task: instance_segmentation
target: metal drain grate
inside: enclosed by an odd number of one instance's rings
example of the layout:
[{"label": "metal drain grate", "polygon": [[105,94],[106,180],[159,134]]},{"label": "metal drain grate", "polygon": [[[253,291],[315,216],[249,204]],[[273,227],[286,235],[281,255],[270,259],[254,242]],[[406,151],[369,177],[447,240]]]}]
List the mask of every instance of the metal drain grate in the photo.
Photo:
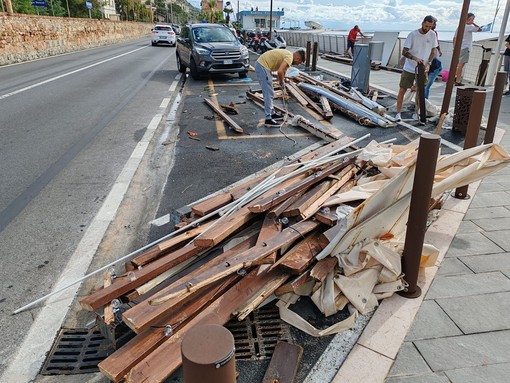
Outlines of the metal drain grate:
[{"label": "metal drain grate", "polygon": [[235,344],[235,353],[236,359],[249,360],[257,360],[270,359],[274,351],[277,341],[280,340],[291,342],[291,338],[289,326],[280,319],[278,308],[273,305],[271,306],[266,306],[253,312],[242,322],[232,320],[225,326],[233,333]]},{"label": "metal drain grate", "polygon": [[41,370],[41,375],[66,375],[90,373],[99,371],[98,364],[114,351],[110,343],[101,334],[98,329],[61,329],[53,346]]}]

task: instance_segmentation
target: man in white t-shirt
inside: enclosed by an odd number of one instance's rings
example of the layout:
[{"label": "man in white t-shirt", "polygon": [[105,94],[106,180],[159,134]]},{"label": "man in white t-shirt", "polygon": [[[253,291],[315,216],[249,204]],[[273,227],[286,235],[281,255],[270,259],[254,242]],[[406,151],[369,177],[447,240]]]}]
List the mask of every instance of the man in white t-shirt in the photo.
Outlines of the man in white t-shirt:
[{"label": "man in white t-shirt", "polygon": [[[436,48],[438,45],[436,34],[432,30],[435,18],[429,14],[423,20],[421,28],[410,33],[407,37],[403,46],[402,55],[405,59],[399,86],[399,91],[397,99],[397,113],[395,117],[396,121],[401,121],[401,112],[404,96],[407,90],[413,87],[417,72],[417,65],[421,64],[425,65],[425,73],[428,73],[432,61],[436,54]],[[418,120],[418,107],[419,103],[418,97],[416,97],[416,109],[413,118]],[[426,84],[426,79],[423,85],[423,88]]]},{"label": "man in white t-shirt", "polygon": [[[473,32],[480,32],[481,28],[474,23],[475,15],[472,13],[468,13],[465,26],[464,33],[461,45],[461,49],[459,57],[459,62],[456,69],[455,78],[455,86],[461,86],[465,85],[461,82],[462,73],[464,66],[469,60],[470,51],[472,47]],[[453,40],[454,47],[456,39],[458,29],[456,31]]]}]

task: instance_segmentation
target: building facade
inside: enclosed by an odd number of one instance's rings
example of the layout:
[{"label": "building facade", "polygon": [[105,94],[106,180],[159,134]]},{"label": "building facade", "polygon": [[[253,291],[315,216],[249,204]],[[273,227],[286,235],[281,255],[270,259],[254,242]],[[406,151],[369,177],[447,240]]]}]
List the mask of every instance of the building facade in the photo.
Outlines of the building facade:
[{"label": "building facade", "polygon": [[272,20],[272,29],[281,29],[281,19],[284,15],[284,9],[281,10],[273,11],[271,16],[271,11],[246,10],[239,12],[239,16],[243,29],[249,30],[254,29],[269,29],[270,23],[271,18]]}]

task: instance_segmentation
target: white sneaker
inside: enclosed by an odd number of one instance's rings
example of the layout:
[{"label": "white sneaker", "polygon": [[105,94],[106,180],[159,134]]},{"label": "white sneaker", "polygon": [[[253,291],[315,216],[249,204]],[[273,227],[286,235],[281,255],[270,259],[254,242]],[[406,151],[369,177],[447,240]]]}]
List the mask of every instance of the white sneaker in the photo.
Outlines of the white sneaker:
[{"label": "white sneaker", "polygon": [[395,116],[395,121],[401,121],[401,113],[397,113]]},{"label": "white sneaker", "polygon": [[413,113],[412,118],[413,120],[418,121],[420,120],[420,118],[418,114],[417,113]]}]

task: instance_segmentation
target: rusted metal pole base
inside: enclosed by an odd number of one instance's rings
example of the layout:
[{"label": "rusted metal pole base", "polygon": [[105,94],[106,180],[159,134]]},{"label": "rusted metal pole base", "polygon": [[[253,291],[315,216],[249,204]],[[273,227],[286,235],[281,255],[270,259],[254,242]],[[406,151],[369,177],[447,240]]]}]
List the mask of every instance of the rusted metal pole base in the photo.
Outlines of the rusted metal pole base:
[{"label": "rusted metal pole base", "polygon": [[421,288],[419,286],[415,286],[415,288],[412,292],[407,290],[399,291],[396,293],[399,295],[406,298],[412,299],[420,297],[422,292]]},{"label": "rusted metal pole base", "polygon": [[467,192],[467,187],[460,187],[462,188],[457,188],[453,193],[452,191],[451,196],[457,199],[459,199],[466,200],[471,198],[469,194]]}]

